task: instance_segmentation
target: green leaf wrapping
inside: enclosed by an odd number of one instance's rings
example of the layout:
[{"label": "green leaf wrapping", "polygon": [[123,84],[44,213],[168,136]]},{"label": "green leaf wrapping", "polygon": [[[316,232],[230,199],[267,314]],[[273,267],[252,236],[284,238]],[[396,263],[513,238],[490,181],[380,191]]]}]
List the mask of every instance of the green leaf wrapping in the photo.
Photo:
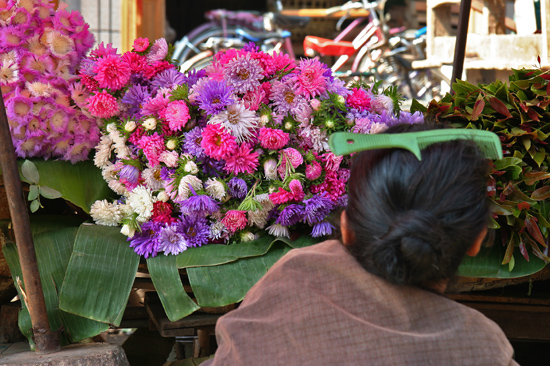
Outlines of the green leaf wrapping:
[{"label": "green leaf wrapping", "polygon": [[67,312],[105,323],[119,325],[133,284],[139,261],[139,256],[135,253],[117,227],[112,227],[83,224],[79,229],[75,241],[74,249],[69,262],[65,279],[60,294],[60,308]]},{"label": "green leaf wrapping", "polygon": [[147,258],[147,267],[154,285],[168,318],[172,321],[178,320],[192,313],[200,307],[186,294],[176,264],[176,257],[172,255],[168,256],[160,254],[153,258]]}]

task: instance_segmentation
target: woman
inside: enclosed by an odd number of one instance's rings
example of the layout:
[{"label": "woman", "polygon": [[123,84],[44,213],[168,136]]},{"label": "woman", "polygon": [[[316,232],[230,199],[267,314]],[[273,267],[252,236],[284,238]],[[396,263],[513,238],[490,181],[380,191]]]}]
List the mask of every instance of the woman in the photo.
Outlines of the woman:
[{"label": "woman", "polygon": [[[448,281],[453,277],[464,255],[476,255],[486,234],[489,211],[486,193],[487,161],[471,141],[456,140],[432,145],[422,151],[421,162],[409,151],[398,149],[383,149],[361,152],[354,157],[349,184],[349,198],[347,207],[341,215],[341,241],[331,240],[306,248],[293,250],[276,263],[248,293],[239,308],[219,319],[215,330],[219,346],[214,359],[204,365],[509,365],[515,365],[512,347],[499,327],[477,311],[446,298],[443,294]],[[426,125],[400,125],[387,131],[395,133],[428,129]]]}]

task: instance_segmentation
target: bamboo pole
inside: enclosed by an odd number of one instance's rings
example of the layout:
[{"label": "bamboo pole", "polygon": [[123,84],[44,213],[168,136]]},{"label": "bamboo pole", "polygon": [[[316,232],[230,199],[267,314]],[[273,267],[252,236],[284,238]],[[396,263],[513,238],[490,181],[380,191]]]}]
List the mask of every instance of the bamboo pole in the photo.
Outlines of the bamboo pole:
[{"label": "bamboo pole", "polygon": [[23,300],[28,308],[33,328],[33,339],[37,352],[45,354],[55,352],[60,349],[59,334],[50,330],[46,306],[31,232],[28,212],[24,197],[13,145],[2,94],[0,92],[0,166],[2,173],[17,246],[24,285],[24,293]]},{"label": "bamboo pole", "polygon": [[451,84],[462,78],[464,63],[466,45],[469,22],[470,11],[472,2],[472,0],[462,0],[460,5],[458,25],[456,40],[455,45],[455,50],[453,64],[453,71],[451,80]]}]

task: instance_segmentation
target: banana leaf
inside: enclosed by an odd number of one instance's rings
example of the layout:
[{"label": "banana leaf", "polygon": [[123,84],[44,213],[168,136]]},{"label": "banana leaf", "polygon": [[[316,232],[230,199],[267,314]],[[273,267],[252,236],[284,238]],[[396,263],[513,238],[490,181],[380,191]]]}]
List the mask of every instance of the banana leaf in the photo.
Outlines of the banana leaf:
[{"label": "banana leaf", "polygon": [[[45,216],[41,217],[33,216],[32,221],[33,240],[50,324],[52,330],[62,329],[61,340],[62,345],[80,341],[96,335],[108,329],[108,325],[68,313],[59,309],[58,292],[64,280],[66,270],[72,251],[75,237],[81,220],[74,217]],[[16,244],[9,242],[3,246],[3,251],[15,282],[20,298],[24,299],[22,292],[24,287],[19,259]],[[32,325],[26,304],[22,300],[22,309],[19,315],[18,323],[22,332],[33,346],[32,337]]]},{"label": "banana leaf", "polygon": [[135,276],[139,262],[139,256],[129,247],[125,237],[120,233],[119,228],[88,224],[84,224],[79,228],[75,241],[74,249],[69,262],[66,275],[59,296],[59,307],[66,312],[109,324],[120,325]]}]

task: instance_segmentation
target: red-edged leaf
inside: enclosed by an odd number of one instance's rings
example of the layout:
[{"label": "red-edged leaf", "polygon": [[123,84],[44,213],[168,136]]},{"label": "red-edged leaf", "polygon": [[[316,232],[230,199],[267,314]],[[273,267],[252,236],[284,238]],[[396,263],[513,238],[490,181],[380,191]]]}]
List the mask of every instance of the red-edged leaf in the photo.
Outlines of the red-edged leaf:
[{"label": "red-edged leaf", "polygon": [[530,107],[527,112],[527,115],[534,121],[540,122],[538,114],[532,109]]},{"label": "red-edged leaf", "polygon": [[529,256],[525,243],[522,241],[520,241],[519,248],[521,253],[526,260],[527,261],[529,262]]},{"label": "red-edged leaf", "polygon": [[502,101],[495,97],[491,97],[489,101],[490,101],[491,107],[497,112],[507,117],[512,117],[511,113]]},{"label": "red-edged leaf", "polygon": [[532,171],[525,173],[524,178],[525,176],[525,184],[530,185],[532,185],[536,182],[540,180],[548,179],[550,178],[550,174],[549,172],[539,171]]},{"label": "red-edged leaf", "polygon": [[550,75],[548,74],[542,74],[538,76],[540,76],[540,77],[546,80],[550,80]]},{"label": "red-edged leaf", "polygon": [[474,105],[471,118],[473,121],[477,120],[479,116],[482,112],[485,106],[485,102],[483,98],[478,100],[477,100],[475,104]]},{"label": "red-edged leaf", "polygon": [[546,244],[543,236],[538,225],[536,217],[530,216],[525,221],[525,225],[527,229],[528,232],[534,240],[540,244],[545,247],[547,246]]},{"label": "red-edged leaf", "polygon": [[526,210],[530,208],[530,204],[527,202],[522,202],[518,204],[517,207],[520,211],[522,210]]},{"label": "red-edged leaf", "polygon": [[529,240],[527,237],[528,240],[527,240],[531,247],[533,252],[536,256],[542,260],[547,262],[550,261],[550,258],[544,254],[542,252],[535,242],[533,240]]},{"label": "red-edged leaf", "polygon": [[501,264],[504,265],[509,263],[513,255],[514,247],[515,247],[513,239],[509,241],[505,254],[503,260]]},{"label": "red-edged leaf", "polygon": [[531,194],[531,198],[538,201],[543,200],[550,198],[550,186],[544,186],[536,190]]}]

